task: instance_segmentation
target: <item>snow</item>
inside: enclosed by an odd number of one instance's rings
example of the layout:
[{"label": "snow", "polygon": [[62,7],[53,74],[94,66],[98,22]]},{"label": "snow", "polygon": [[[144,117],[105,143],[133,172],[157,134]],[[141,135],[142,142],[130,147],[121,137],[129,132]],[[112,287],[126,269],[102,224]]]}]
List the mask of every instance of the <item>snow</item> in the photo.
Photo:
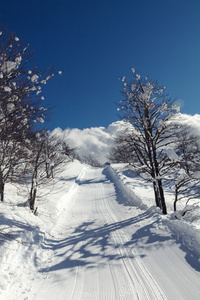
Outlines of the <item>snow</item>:
[{"label": "snow", "polygon": [[10,87],[6,86],[4,86],[4,90],[7,92],[11,92],[12,91]]},{"label": "snow", "polygon": [[178,175],[175,179],[174,181],[176,185],[180,184],[182,181],[187,179],[188,177],[187,173],[183,170],[180,170]]},{"label": "snow", "polygon": [[[113,164],[103,168],[92,168],[75,160],[65,166],[64,170],[56,176],[51,184],[40,190],[36,203],[37,211],[37,216],[32,214],[26,204],[27,198],[26,186],[22,184],[7,184],[5,192],[5,202],[1,203],[0,222],[0,299],[11,300],[42,300],[46,299],[67,300],[84,300],[141,299],[200,300],[200,204],[199,199],[192,200],[187,204],[183,201],[179,201],[177,213],[173,212],[174,192],[166,187],[165,195],[168,213],[164,216],[155,205],[152,183],[147,183],[141,180],[127,164]],[[62,130],[58,128],[54,130],[52,134],[65,139],[69,142],[71,147],[80,147],[79,154],[86,155],[90,153],[101,162],[106,162],[107,156],[115,138],[120,135],[125,127],[124,121],[113,123],[107,127]],[[189,124],[195,133],[199,133],[200,115],[190,116],[178,114],[177,118],[178,122]],[[177,161],[178,157],[172,148],[166,151],[170,160]],[[186,174],[182,173],[175,180],[176,184]],[[47,156],[45,162],[52,164]],[[36,137],[40,139],[39,132]]]},{"label": "snow", "polygon": [[23,57],[20,56],[16,57],[15,61],[17,66],[21,63],[22,59],[22,58]]},{"label": "snow", "polygon": [[18,62],[6,61],[5,62],[4,61],[0,67],[1,72],[8,74],[16,68],[18,64],[16,63]]},{"label": "snow", "polygon": [[135,73],[135,69],[133,68],[131,69],[133,73]]},{"label": "snow", "polygon": [[[38,215],[34,216],[24,204],[27,198],[17,193],[17,186],[9,185],[6,188],[6,203],[1,203],[0,226],[0,266],[1,270],[0,291],[0,298],[8,300],[34,300],[55,299],[59,300],[74,299],[86,300],[91,299],[101,300],[108,299],[147,299],[196,300],[200,299],[200,217],[200,212],[196,209],[185,214],[186,218],[181,220],[175,219],[170,208],[171,197],[169,192],[166,197],[170,215],[163,216],[159,209],[155,207],[151,185],[143,183],[125,164],[112,165],[105,168],[93,168],[75,161],[68,164],[63,172],[54,179],[53,188],[47,187],[42,192],[43,196],[37,200]],[[18,186],[19,191],[23,186]]]},{"label": "snow", "polygon": [[140,80],[141,76],[137,74],[136,75],[136,79],[139,80]]},{"label": "snow", "polygon": [[38,139],[42,138],[40,136],[40,133],[38,131],[36,134],[36,138]]},{"label": "snow", "polygon": [[180,112],[181,107],[177,104],[174,104],[172,107],[172,109],[178,111],[176,112]]},{"label": "snow", "polygon": [[31,82],[37,82],[37,81],[39,77],[39,76],[35,74],[33,75],[32,75],[30,79],[31,79]]},{"label": "snow", "polygon": [[51,163],[51,161],[47,156],[46,161],[46,163],[49,164]]},{"label": "snow", "polygon": [[7,109],[10,113],[11,112],[15,109],[15,105],[12,103],[8,103],[7,105]]},{"label": "snow", "polygon": [[39,117],[35,120],[38,122],[44,123],[44,119],[40,117]]},{"label": "snow", "polygon": [[166,153],[169,159],[174,162],[180,161],[180,159],[178,155],[177,155],[173,149],[169,148],[170,149],[166,149]]}]

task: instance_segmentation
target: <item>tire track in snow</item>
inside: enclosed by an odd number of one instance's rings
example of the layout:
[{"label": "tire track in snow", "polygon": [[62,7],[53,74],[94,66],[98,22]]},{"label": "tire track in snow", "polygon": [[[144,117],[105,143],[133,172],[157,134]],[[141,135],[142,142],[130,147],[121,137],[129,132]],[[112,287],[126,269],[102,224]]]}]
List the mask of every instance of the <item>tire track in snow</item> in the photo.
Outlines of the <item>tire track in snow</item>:
[{"label": "tire track in snow", "polygon": [[[99,263],[97,259],[92,259],[92,254],[95,257],[96,249],[89,249],[91,257],[85,257],[86,261],[86,266],[89,258],[89,266],[91,263],[92,267],[85,268],[85,273],[84,282],[83,286],[82,293],[78,289],[79,299],[84,300],[114,299],[112,293],[112,288],[106,285],[108,281],[110,284],[109,275],[106,268],[102,273],[99,269]],[[99,212],[98,202],[98,198],[101,198],[100,193],[101,195],[101,188],[99,191],[99,183],[92,183],[93,177],[97,172],[92,169],[88,169],[87,173],[80,183],[82,185],[79,189],[79,201],[83,202],[85,213],[85,223],[94,223],[93,217]],[[85,237],[86,248],[83,250],[87,252],[87,241],[90,244],[89,240],[94,238],[96,242],[96,237],[91,234],[89,235],[91,236],[87,236],[87,230],[86,233],[86,239]],[[106,277],[109,280],[105,280]]]},{"label": "tire track in snow", "polygon": [[[62,289],[62,290],[59,295],[59,298],[57,299],[65,299],[74,300],[79,299],[79,293],[82,291],[83,287],[83,276],[82,272],[84,271],[80,271],[80,252],[78,253],[78,257],[77,259],[79,262],[78,266],[76,266],[74,283],[73,284],[72,290],[70,294],[69,295],[68,290],[66,294],[66,289]],[[74,200],[73,202],[73,206],[71,208],[71,212],[74,210],[78,201],[77,193],[78,194],[80,193],[79,188],[79,184],[84,177],[86,171],[86,167],[83,167],[82,171],[81,172],[76,179],[73,185],[69,191],[66,196],[70,196],[71,201]],[[82,222],[84,219],[84,211],[81,218]],[[65,226],[66,225],[66,221],[64,221]],[[82,242],[80,242],[81,244],[82,247]],[[78,294],[77,296],[77,292],[78,290]],[[80,278],[81,276],[81,280]]]},{"label": "tire track in snow", "polygon": [[[175,254],[176,249],[167,247],[165,251],[158,249],[158,251],[155,262],[155,267],[157,264],[159,268],[161,266],[158,262],[161,258],[168,266],[169,264],[170,268],[165,268],[166,272],[166,273],[162,275],[166,277],[165,278],[166,287],[168,287],[169,295],[170,293],[171,287],[172,285],[176,286],[176,291],[173,290],[173,295],[171,292],[171,297],[173,297],[177,299],[183,300],[187,299],[188,300],[200,299],[200,285],[199,280],[197,280],[193,270],[187,268],[187,269],[183,267],[184,257],[182,261],[179,256]],[[169,271],[169,270],[173,270],[173,274]],[[188,287],[189,285],[190,289],[188,291]],[[183,273],[183,268],[184,268],[184,272]],[[159,271],[162,272],[162,270]],[[169,259],[170,256],[170,261]],[[192,294],[191,292],[192,289]]]},{"label": "tire track in snow", "polygon": [[[199,278],[195,269],[195,265],[192,269],[190,266],[190,256],[186,258],[189,262],[188,266],[185,261],[185,252],[179,249],[179,245],[171,240],[172,244],[168,243],[162,245],[165,247],[156,247],[156,243],[153,253],[147,250],[147,256],[142,261],[136,257],[138,262],[145,266],[150,275],[163,291],[166,291],[165,296],[171,299],[200,299],[200,289]],[[122,183],[119,178],[115,176],[114,172],[111,171],[105,172],[108,177],[114,184],[116,188],[120,193],[121,189],[123,194],[124,189],[126,198],[126,191],[127,187],[124,188]],[[141,222],[142,227],[146,228],[148,224],[145,219]],[[153,218],[151,222],[153,223],[157,219]],[[147,244],[144,248],[149,249]],[[137,211],[136,206],[133,210]],[[188,251],[186,251],[186,255],[188,255]],[[143,271],[143,266],[140,270]],[[115,209],[117,207],[113,206]],[[170,242],[170,236],[169,239]]]},{"label": "tire track in snow", "polygon": [[[75,272],[75,279],[72,286],[68,286],[68,288],[59,286],[59,290],[55,284],[56,276],[54,272],[47,276],[43,274],[43,278],[40,278],[39,286],[38,288],[38,283],[34,289],[33,296],[32,300],[44,300],[57,299],[74,299],[74,293],[75,293],[78,280],[79,268],[81,266],[77,265]],[[57,232],[64,232],[66,227],[70,225],[66,219],[66,209],[67,211],[67,215],[73,215],[76,205],[78,198],[75,196],[78,191],[78,185],[80,181],[84,176],[86,167],[84,167],[80,173],[77,177],[72,185],[63,198],[68,198],[67,204],[62,198],[60,205],[61,205],[60,209],[60,213],[58,215],[58,221],[56,225],[51,229],[49,233],[49,237],[59,244],[59,239],[61,239],[61,236],[57,236]],[[51,255],[52,260],[51,261],[51,265],[56,264],[55,255],[58,250],[54,249]],[[51,267],[50,264],[47,269]],[[61,255],[58,252],[57,255]],[[52,296],[56,293],[56,296]]]},{"label": "tire track in snow", "polygon": [[[42,284],[39,289],[38,297],[33,297],[32,300],[49,300],[53,299],[60,300],[130,300],[141,299],[141,300],[181,299],[179,291],[174,288],[175,284],[169,281],[169,285],[178,297],[171,296],[167,289],[162,286],[163,281],[159,281],[157,277],[152,275],[158,274],[157,262],[155,258],[155,264],[156,272],[151,272],[155,266],[149,268],[148,260],[140,258],[139,250],[130,248],[127,246],[130,239],[127,229],[136,230],[135,226],[126,220],[122,206],[117,203],[116,198],[114,183],[108,181],[107,177],[102,173],[102,169],[95,169],[85,168],[77,178],[73,188],[68,195],[69,198],[63,206],[64,210],[59,214],[60,218],[55,229],[55,236],[61,242],[61,238],[58,234],[58,227],[65,235],[65,246],[59,248],[54,252],[57,257],[53,263],[58,263],[67,261],[69,255],[71,265],[64,266],[61,275],[58,269],[52,272],[49,279],[44,279]],[[161,263],[165,256],[160,252]],[[165,273],[166,278],[170,277],[170,274]],[[142,222],[148,222],[145,218]],[[166,258],[169,256],[166,251]],[[167,290],[167,295],[163,291]],[[152,264],[153,259],[149,260]],[[54,234],[54,229],[51,233]],[[72,240],[70,243],[70,236]]]},{"label": "tire track in snow", "polygon": [[[153,277],[146,268],[139,260],[136,253],[135,255],[132,251],[133,250],[129,250],[122,245],[126,244],[129,240],[129,238],[124,230],[121,227],[119,230],[113,231],[112,235],[118,248],[117,248],[125,269],[127,273],[129,281],[132,286],[132,296],[136,299],[168,299],[168,298],[161,288],[157,283]],[[115,223],[119,222],[119,221],[109,205],[109,201],[105,200],[106,198],[104,196],[104,205],[105,209],[104,214],[109,220],[110,223]],[[144,282],[148,281],[148,283]],[[155,292],[156,289],[156,294]]]},{"label": "tire track in snow", "polygon": [[[110,287],[110,293],[104,291],[104,298],[109,299],[169,299],[168,298],[161,289],[154,279],[150,274],[143,264],[139,263],[138,258],[133,255],[132,251],[130,251],[122,245],[127,243],[129,239],[124,230],[120,229],[110,231],[110,235],[114,241],[115,250],[118,254],[119,259],[117,265],[116,261],[110,260],[107,261],[109,268],[112,280],[112,287]],[[99,203],[99,209],[102,213],[106,221],[109,225],[115,223],[117,224],[120,220],[116,216],[108,204],[113,199],[109,199],[108,195],[110,191],[114,192],[114,188],[112,184],[113,183],[107,184],[100,183],[105,177],[101,172],[101,176],[98,180],[98,184],[95,186],[96,190],[96,197],[90,189],[92,194],[94,203]],[[92,173],[89,177],[89,170],[86,178],[92,177]],[[86,186],[87,193],[89,193],[88,186]],[[83,296],[79,299],[88,299]],[[101,201],[97,202],[98,197]],[[93,299],[97,299],[95,298],[93,294]],[[103,298],[97,298],[98,299],[105,299]],[[120,264],[121,268],[118,268]],[[110,276],[107,274],[108,278]],[[103,292],[101,290],[101,295]],[[148,281],[148,283],[144,282]]]},{"label": "tire track in snow", "polygon": [[[80,298],[80,294],[82,293],[83,287],[84,269],[81,269],[80,266],[80,259],[81,254],[79,251],[78,255],[78,259],[79,263],[77,267],[76,266],[76,271],[75,278],[72,290],[70,295],[64,290],[60,295],[60,299],[79,300]],[[85,166],[75,181],[73,189],[76,193],[74,196],[75,202],[75,204],[78,202],[78,196],[81,192],[80,186],[79,186],[81,182],[84,178],[84,176],[86,172],[86,168]],[[82,212],[81,218],[78,220],[81,221],[83,223],[85,220],[85,209],[83,209]],[[81,247],[83,246],[83,242],[81,240]],[[75,205],[74,204],[73,208],[75,208],[77,206]],[[67,299],[66,297],[67,295]]]},{"label": "tire track in snow", "polygon": [[[84,278],[83,289],[80,289],[78,285],[76,285],[75,291],[71,299],[91,300],[118,299],[118,293],[116,276],[114,276],[113,267],[107,258],[106,263],[102,269],[101,262],[95,261],[91,258],[95,254],[91,252],[91,257],[87,257],[84,259],[89,259],[89,264],[92,264],[92,269],[85,268],[85,274]],[[93,216],[98,215],[101,210],[100,207],[101,207],[100,203],[104,194],[102,190],[102,187],[99,182],[88,185],[91,181],[96,173],[96,170],[88,170],[87,174],[82,180],[77,194],[76,195],[83,204],[85,212],[87,212],[85,218],[85,223],[93,221]],[[92,232],[88,237],[86,232],[86,241],[87,241],[93,238],[96,243],[99,237],[92,234]],[[100,214],[101,225],[102,223],[102,214]],[[98,226],[93,229],[98,232]],[[102,254],[103,256],[108,254],[105,249],[105,253]],[[84,249],[86,252],[87,250],[85,247]],[[91,277],[95,277],[95,279]]]},{"label": "tire track in snow", "polygon": [[[114,289],[114,297],[112,293],[109,296],[108,294],[106,295],[107,297],[110,296],[110,298],[116,299],[118,298],[119,290],[119,286],[120,286],[117,281],[118,276],[117,279],[114,271],[112,263],[108,260],[109,271],[111,275],[113,285]],[[102,191],[102,186],[100,185],[99,199],[101,200],[97,201],[96,202],[96,211],[98,212],[102,212],[102,213],[104,217],[106,223],[107,221],[103,208],[101,203],[104,196],[103,189]],[[101,295],[102,291],[100,291],[100,289],[98,294]],[[98,273],[99,275],[99,272]]]},{"label": "tire track in snow", "polygon": [[[115,299],[119,299],[126,296],[126,298],[130,296],[133,297],[132,289],[130,285],[129,283],[128,285],[126,278],[120,269],[113,264],[112,262],[108,261],[113,280],[115,292]],[[106,203],[107,200],[108,202],[108,198],[105,196],[105,192],[103,184],[101,184],[102,194],[102,200],[101,205],[99,208],[103,215],[105,219],[105,220],[108,224],[112,224],[114,222],[113,221],[110,217],[110,213],[107,208]],[[114,231],[111,235],[114,240],[114,244],[117,246],[118,244],[117,240],[115,236],[115,235]],[[122,257],[121,253],[117,247],[117,252],[120,258]],[[133,282],[131,282],[132,286]],[[134,297],[136,296],[135,294]]]}]

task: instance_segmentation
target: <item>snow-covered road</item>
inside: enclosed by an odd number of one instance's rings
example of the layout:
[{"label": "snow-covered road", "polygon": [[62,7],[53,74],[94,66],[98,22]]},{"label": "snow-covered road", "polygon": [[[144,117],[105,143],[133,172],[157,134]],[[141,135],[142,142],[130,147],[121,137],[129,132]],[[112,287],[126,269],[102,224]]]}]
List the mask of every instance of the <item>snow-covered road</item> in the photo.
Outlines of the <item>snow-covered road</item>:
[{"label": "snow-covered road", "polygon": [[43,242],[42,247],[43,257],[40,258],[40,263],[36,263],[39,275],[30,282],[27,281],[27,290],[23,297],[17,299],[30,300],[90,300],[151,299],[196,300],[200,299],[200,270],[193,266],[193,257],[191,253],[173,241],[167,232],[158,225],[159,220],[154,215],[153,210],[142,210],[135,207],[131,207],[120,204],[123,200],[123,196],[112,177],[112,173],[107,169],[84,167],[74,184],[70,192],[62,200],[62,205],[57,224],[53,226]]}]

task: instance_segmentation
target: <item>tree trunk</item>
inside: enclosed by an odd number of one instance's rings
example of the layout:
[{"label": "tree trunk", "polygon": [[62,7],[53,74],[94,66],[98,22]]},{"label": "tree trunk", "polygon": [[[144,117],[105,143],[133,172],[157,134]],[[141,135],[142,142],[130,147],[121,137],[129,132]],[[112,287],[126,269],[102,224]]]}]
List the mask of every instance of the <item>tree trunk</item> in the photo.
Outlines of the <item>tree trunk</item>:
[{"label": "tree trunk", "polygon": [[5,185],[3,181],[1,182],[0,183],[0,197],[2,203],[4,200],[4,193]]},{"label": "tree trunk", "polygon": [[156,206],[160,207],[161,206],[159,201],[159,197],[157,187],[155,182],[153,182],[154,193],[155,197]]},{"label": "tree trunk", "polygon": [[31,190],[30,194],[29,203],[30,208],[34,213],[35,208],[35,204],[37,189],[35,188]]},{"label": "tree trunk", "polygon": [[[163,213],[163,214],[167,214],[167,210],[165,201],[164,192],[162,184],[162,180],[157,178],[156,183],[158,189],[158,193],[160,205],[159,207],[160,207]],[[157,158],[156,152],[156,148],[152,145],[153,158],[154,162],[155,170],[156,177],[158,178],[159,174],[159,164]]]},{"label": "tree trunk", "polygon": [[165,200],[164,193],[162,185],[162,181],[160,180],[158,180],[158,184],[160,197],[161,207],[163,214],[167,214],[167,210]]},{"label": "tree trunk", "polygon": [[0,196],[1,198],[0,199],[2,203],[4,200],[4,192],[5,184],[3,179],[3,175],[1,171],[0,172]]},{"label": "tree trunk", "polygon": [[154,188],[154,192],[155,196],[156,205],[162,210],[163,214],[167,214],[167,210],[166,206],[165,201],[164,193],[162,185],[162,180],[155,180],[157,181],[153,183]]},{"label": "tree trunk", "polygon": [[175,186],[175,195],[174,206],[173,204],[174,208],[174,213],[176,211],[177,207],[176,206],[178,199],[178,188],[179,187]]}]

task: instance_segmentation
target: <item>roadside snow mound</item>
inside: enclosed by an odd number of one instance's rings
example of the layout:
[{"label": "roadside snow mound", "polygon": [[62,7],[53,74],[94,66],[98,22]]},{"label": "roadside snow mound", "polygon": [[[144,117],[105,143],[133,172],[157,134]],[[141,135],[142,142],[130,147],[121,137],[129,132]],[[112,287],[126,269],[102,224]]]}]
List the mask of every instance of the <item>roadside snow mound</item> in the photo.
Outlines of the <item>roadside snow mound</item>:
[{"label": "roadside snow mound", "polygon": [[[138,178],[139,177],[135,178],[132,171],[124,164],[116,164],[112,167],[108,167],[108,171],[110,174],[113,180],[122,192],[126,200],[128,205],[137,206],[141,209],[144,209],[148,215],[154,216],[158,223],[160,228],[171,234],[172,238],[182,245],[186,247],[194,253],[198,257],[200,257],[200,209],[198,205],[192,210],[187,212],[184,217],[179,220],[175,218],[175,215],[172,209],[170,209],[172,206],[172,195],[168,195],[166,192],[167,197],[166,197],[168,209],[168,215],[163,215],[160,209],[154,205],[152,205],[148,198],[150,194],[148,190],[153,188],[149,185],[149,187]],[[133,186],[136,186],[140,180],[139,188]],[[139,194],[141,198],[138,197]],[[134,191],[132,190],[134,187]]]},{"label": "roadside snow mound", "polygon": [[108,174],[109,174],[113,181],[115,185],[115,188],[119,190],[123,196],[124,204],[133,206],[137,206],[139,208],[143,210],[146,210],[148,207],[142,202],[141,198],[136,195],[132,190],[123,183],[115,170],[110,166],[108,166],[107,169]]},{"label": "roadside snow mound", "polygon": [[[30,290],[30,286],[26,284],[40,278],[41,274],[38,273],[38,266],[47,268],[52,259],[52,250],[47,248],[44,252],[44,241],[51,233],[58,221],[60,214],[66,207],[70,201],[72,194],[75,192],[80,175],[84,172],[85,166],[78,161],[74,161],[66,165],[65,169],[54,181],[52,185],[44,188],[43,194],[46,195],[37,200],[36,205],[38,208],[38,214],[36,217],[24,204],[27,198],[19,194],[21,186],[16,186],[9,184],[6,185],[6,201],[0,203],[1,207],[0,218],[0,265],[1,269],[0,292],[0,299],[9,299],[4,294],[13,288],[13,293],[20,293],[13,299],[22,299],[20,294],[23,289],[27,294]],[[15,285],[19,285],[17,292],[15,290]],[[24,296],[23,300],[30,298]]]},{"label": "roadside snow mound", "polygon": [[178,242],[185,246],[193,252],[199,257],[200,257],[200,231],[192,226],[192,225],[183,220],[170,220],[166,219],[164,222],[168,227],[171,231],[172,237]]}]

